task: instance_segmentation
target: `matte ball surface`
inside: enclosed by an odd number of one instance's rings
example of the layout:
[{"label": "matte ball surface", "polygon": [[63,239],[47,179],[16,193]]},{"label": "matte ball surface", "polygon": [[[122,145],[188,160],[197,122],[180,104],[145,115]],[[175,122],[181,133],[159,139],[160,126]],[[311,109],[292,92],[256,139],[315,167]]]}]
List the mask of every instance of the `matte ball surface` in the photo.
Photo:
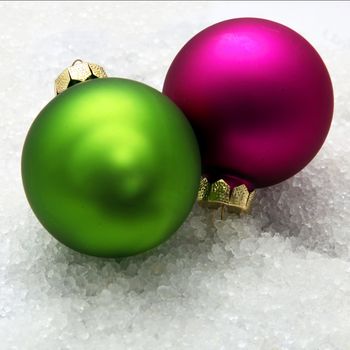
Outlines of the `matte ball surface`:
[{"label": "matte ball surface", "polygon": [[284,180],[298,172],[316,155],[326,138],[331,122],[333,110],[333,94],[331,81],[327,70],[318,53],[302,36],[285,26],[268,20],[253,18],[241,18],[221,22],[205,29],[190,40],[181,50],[175,58],[167,74],[163,90],[183,111],[191,123],[198,138],[201,150],[204,174],[214,179],[223,178],[232,186],[243,183],[247,184],[249,188],[269,186]]},{"label": "matte ball surface", "polygon": [[191,126],[178,108],[166,97],[154,89],[131,80],[112,78],[91,80],[70,88],[53,99],[40,113],[31,127],[26,139],[22,156],[22,176],[26,195],[35,214],[44,227],[61,242],[78,251],[92,255],[110,257],[133,255],[147,250],[159,244],[176,231],[188,214],[196,198],[200,174],[200,160],[198,147]]}]

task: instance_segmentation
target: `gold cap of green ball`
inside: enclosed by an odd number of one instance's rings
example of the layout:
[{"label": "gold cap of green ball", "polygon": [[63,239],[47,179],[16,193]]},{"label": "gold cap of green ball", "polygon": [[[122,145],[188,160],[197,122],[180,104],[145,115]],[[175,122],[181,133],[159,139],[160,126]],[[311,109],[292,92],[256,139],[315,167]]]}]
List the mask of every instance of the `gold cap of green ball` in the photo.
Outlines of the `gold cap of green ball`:
[{"label": "gold cap of green ball", "polygon": [[57,95],[61,93],[70,87],[78,83],[83,82],[87,80],[98,78],[105,78],[108,76],[105,72],[104,68],[94,63],[90,63],[82,61],[81,59],[78,59],[73,62],[71,66],[67,68],[59,75],[55,81],[55,91]]}]

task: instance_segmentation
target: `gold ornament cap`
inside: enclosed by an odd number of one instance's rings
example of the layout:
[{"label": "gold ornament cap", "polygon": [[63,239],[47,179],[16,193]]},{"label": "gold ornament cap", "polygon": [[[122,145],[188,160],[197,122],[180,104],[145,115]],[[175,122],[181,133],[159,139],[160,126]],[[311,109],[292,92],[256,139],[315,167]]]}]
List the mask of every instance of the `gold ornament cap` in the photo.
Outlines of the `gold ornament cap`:
[{"label": "gold ornament cap", "polygon": [[231,188],[222,178],[213,183],[209,183],[208,179],[206,177],[202,177],[200,182],[200,186],[198,194],[197,200],[200,206],[217,209],[221,207],[223,211],[226,208],[229,212],[233,212],[240,213],[249,212],[251,208],[251,204],[255,195],[255,190],[250,192],[245,184],[240,185],[233,188]]},{"label": "gold ornament cap", "polygon": [[97,78],[106,78],[107,75],[102,67],[96,64],[92,63],[85,62],[79,59],[78,59],[73,62],[71,66],[67,68],[59,75],[55,81],[55,91],[57,95],[61,93],[70,87],[78,83]]}]

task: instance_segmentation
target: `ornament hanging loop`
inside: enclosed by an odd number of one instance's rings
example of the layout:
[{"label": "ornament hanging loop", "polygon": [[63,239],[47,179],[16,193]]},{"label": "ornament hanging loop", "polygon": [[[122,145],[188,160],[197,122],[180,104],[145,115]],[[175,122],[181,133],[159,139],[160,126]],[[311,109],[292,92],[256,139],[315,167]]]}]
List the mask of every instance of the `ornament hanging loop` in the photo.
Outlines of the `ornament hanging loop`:
[{"label": "ornament hanging loop", "polygon": [[74,60],[71,66],[73,66],[78,63],[82,63],[84,62],[80,59],[75,59],[77,60]]}]

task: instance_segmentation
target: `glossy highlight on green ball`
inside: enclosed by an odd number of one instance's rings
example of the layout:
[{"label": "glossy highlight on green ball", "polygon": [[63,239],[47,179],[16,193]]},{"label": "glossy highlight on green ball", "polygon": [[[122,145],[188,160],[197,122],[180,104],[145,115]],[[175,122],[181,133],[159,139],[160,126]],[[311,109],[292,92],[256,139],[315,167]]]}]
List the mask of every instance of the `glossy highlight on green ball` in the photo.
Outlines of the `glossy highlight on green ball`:
[{"label": "glossy highlight on green ball", "polygon": [[85,254],[107,257],[129,256],[143,252],[158,245],[176,231],[188,215],[196,198],[200,176],[200,155],[193,131],[182,113],[169,99],[153,88],[131,80],[115,78],[105,78],[92,80],[73,86],[56,97],[41,111],[28,132],[22,154],[22,179],[27,198],[35,214],[44,227],[57,239],[69,247]]}]

